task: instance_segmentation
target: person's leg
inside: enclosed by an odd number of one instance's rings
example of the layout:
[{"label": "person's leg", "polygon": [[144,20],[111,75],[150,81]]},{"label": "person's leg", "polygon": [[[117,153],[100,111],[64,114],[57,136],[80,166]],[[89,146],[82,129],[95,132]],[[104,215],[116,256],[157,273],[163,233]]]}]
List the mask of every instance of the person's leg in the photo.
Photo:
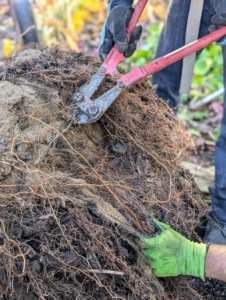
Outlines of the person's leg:
[{"label": "person's leg", "polygon": [[[164,25],[160,38],[157,49],[156,58],[161,57],[185,45],[185,37],[187,21],[189,10],[190,4],[190,0],[172,0],[170,3],[167,18]],[[157,88],[156,92],[159,97],[169,102],[169,107],[176,109],[180,99],[179,92],[180,82],[182,67],[182,59],[157,73],[153,75],[152,83],[157,84]]]},{"label": "person's leg", "polygon": [[[210,187],[210,191],[212,202],[212,210],[210,214],[211,219],[208,223],[204,237],[204,242],[209,243],[209,242],[222,243],[226,244],[226,92],[225,90],[224,101],[224,111],[220,135],[216,144],[215,155],[215,186]],[[172,0],[167,19],[160,38],[156,58],[163,56],[170,52],[171,52],[184,45],[187,19],[190,5],[190,1],[180,0]],[[157,91],[158,96],[165,100],[168,100],[170,107],[175,108],[179,103],[179,91],[182,66],[182,60],[153,75],[153,84],[158,84]],[[208,28],[211,24],[211,18],[215,13],[214,2],[211,0],[205,0],[203,10],[199,33],[199,38],[200,38],[208,34]],[[224,62],[224,84],[226,88],[226,47],[223,48]],[[197,54],[200,54],[200,50]]]},{"label": "person's leg", "polygon": [[[220,135],[216,143],[215,152],[215,185],[210,187],[210,191],[211,195],[213,211],[210,213],[211,217],[226,225],[226,90],[225,88],[224,97],[224,104],[223,117],[221,125],[221,130]],[[223,47],[224,67],[224,86],[226,86],[226,47]]]},{"label": "person's leg", "polygon": [[[212,209],[210,213],[210,220],[208,221],[203,240],[206,243],[219,243],[226,244],[226,90],[224,96],[224,110],[222,122],[221,127],[221,132],[215,148],[215,185],[210,187],[210,192],[212,204]],[[214,1],[210,0],[205,0],[200,29],[199,37],[205,36],[208,32],[208,28],[211,24],[211,18],[216,12],[217,7],[214,7]],[[224,66],[224,84],[226,87],[226,47],[223,48]]]},{"label": "person's leg", "polygon": [[[179,48],[184,46],[185,42],[185,38],[187,22],[190,6],[191,0],[172,0],[170,3],[169,9],[166,21],[160,37],[156,55],[156,59],[157,58],[161,57]],[[159,72],[153,75],[152,83],[157,84],[157,88],[156,92],[159,97],[169,102],[169,106],[175,109],[175,113],[180,100],[179,90],[181,78],[182,66],[182,59]],[[215,13],[215,11],[212,4],[212,0],[205,0],[202,14],[199,32],[199,38],[200,38],[208,34],[208,28],[211,24],[211,18]],[[201,53],[200,50],[197,55]]]},{"label": "person's leg", "polygon": [[[215,151],[215,184],[209,188],[211,197],[212,205],[212,209],[210,213],[210,220],[208,221],[203,240],[206,243],[221,243],[226,244],[226,90],[224,96],[224,109],[220,135],[216,144]],[[207,0],[204,2],[208,2],[206,14],[207,16],[215,13],[216,6],[214,9],[211,0]],[[223,47],[224,66],[224,86],[226,86],[226,47]],[[205,29],[207,31],[209,25],[207,19]]]},{"label": "person's leg", "polygon": [[[223,117],[221,125],[221,130],[220,135],[216,143],[215,150],[215,184],[209,187],[211,197],[212,205],[212,209],[210,213],[210,218],[208,221],[203,239],[203,243],[207,243],[226,244],[226,91],[225,89],[224,98],[224,106]],[[224,64],[224,85],[226,88],[226,47],[223,48]]]}]

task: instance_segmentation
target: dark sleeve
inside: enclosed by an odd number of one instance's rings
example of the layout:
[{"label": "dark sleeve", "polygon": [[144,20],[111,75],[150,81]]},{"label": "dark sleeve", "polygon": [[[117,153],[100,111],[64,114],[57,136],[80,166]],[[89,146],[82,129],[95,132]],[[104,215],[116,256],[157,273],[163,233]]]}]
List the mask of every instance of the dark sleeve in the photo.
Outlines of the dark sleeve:
[{"label": "dark sleeve", "polygon": [[109,0],[110,10],[116,6],[121,5],[125,6],[132,7],[132,5],[134,1],[135,0]]}]

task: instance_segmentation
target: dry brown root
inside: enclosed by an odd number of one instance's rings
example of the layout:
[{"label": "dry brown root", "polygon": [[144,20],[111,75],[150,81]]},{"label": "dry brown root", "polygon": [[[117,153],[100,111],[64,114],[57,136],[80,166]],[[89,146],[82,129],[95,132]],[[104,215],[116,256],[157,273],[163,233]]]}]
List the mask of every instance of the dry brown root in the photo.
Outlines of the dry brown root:
[{"label": "dry brown root", "polygon": [[[140,233],[154,233],[150,219],[152,215],[167,223],[190,239],[199,240],[194,228],[200,224],[200,218],[206,209],[201,201],[199,193],[190,175],[181,169],[178,164],[182,145],[180,124],[171,114],[166,103],[156,97],[154,89],[146,83],[135,87],[123,93],[102,118],[96,123],[84,126],[68,125],[72,122],[70,96],[75,90],[95,73],[99,65],[99,60],[69,51],[45,48],[46,49],[29,49],[7,63],[0,84],[1,103],[0,120],[1,139],[0,144],[0,184],[0,246],[1,252],[0,299],[26,299],[148,299],[177,299],[190,299],[190,295],[197,297],[198,293],[189,287],[190,278],[172,279],[160,281],[152,275],[150,266],[143,256],[139,243]],[[113,83],[108,79],[99,91],[101,93],[112,87]]]}]

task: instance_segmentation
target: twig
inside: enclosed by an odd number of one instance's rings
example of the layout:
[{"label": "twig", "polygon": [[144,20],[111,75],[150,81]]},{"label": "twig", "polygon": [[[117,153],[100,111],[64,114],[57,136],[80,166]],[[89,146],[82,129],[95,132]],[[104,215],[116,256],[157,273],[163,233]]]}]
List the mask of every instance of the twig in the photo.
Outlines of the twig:
[{"label": "twig", "polygon": [[110,270],[94,269],[85,269],[82,271],[93,273],[109,274],[114,275],[124,276],[125,274],[126,273],[122,272]]},{"label": "twig", "polygon": [[191,110],[195,110],[206,104],[207,104],[213,100],[217,97],[224,93],[224,88],[220,88],[220,89],[209,95],[200,100],[195,103],[190,105],[189,108]]},{"label": "twig", "polygon": [[57,134],[55,138],[51,140],[51,141],[48,146],[45,154],[43,158],[44,159],[48,153],[48,152],[50,148],[54,142],[55,141],[63,134],[67,132],[71,126],[72,124],[72,120],[67,127],[67,128],[63,130],[60,134]]},{"label": "twig", "polygon": [[26,29],[20,36],[21,37],[22,37],[27,34],[30,30],[35,29],[35,25],[32,25]]}]

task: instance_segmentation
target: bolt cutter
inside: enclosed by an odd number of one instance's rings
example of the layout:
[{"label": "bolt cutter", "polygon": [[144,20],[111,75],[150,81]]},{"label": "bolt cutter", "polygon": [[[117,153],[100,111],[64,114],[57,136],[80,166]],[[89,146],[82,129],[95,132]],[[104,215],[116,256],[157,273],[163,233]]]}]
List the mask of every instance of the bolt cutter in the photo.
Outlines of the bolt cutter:
[{"label": "bolt cutter", "polygon": [[[177,50],[151,62],[143,67],[134,66],[128,74],[122,74],[118,71],[117,66],[126,59],[123,54],[119,52],[115,45],[104,62],[103,62],[98,71],[91,79],[81,86],[72,96],[73,107],[71,113],[75,124],[88,124],[97,121],[124,90],[144,80],[151,75],[157,72],[183,58],[191,54],[200,50],[210,44],[221,39],[226,36],[226,26],[225,26],[207,35],[202,38],[187,45]],[[141,14],[145,7],[148,0],[138,0],[136,7],[127,28],[127,38],[130,39],[130,34],[136,26]],[[112,88],[93,101],[91,98],[105,78],[106,76],[110,76],[117,84]]]}]

